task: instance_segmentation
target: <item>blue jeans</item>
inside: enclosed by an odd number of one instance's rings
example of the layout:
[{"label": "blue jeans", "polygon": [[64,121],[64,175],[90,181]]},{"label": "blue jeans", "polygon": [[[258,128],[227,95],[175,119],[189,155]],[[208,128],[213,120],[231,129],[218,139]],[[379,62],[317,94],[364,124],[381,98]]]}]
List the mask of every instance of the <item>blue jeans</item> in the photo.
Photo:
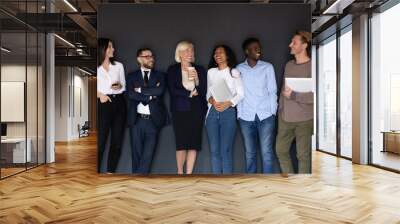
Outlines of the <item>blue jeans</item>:
[{"label": "blue jeans", "polygon": [[211,155],[212,172],[215,174],[231,174],[233,170],[232,161],[232,154],[233,144],[235,139],[236,129],[236,109],[231,107],[222,112],[219,112],[212,106],[206,119],[206,128],[210,147]]},{"label": "blue jeans", "polygon": [[275,132],[276,124],[276,116],[271,116],[261,121],[259,119],[257,115],[254,121],[246,121],[239,118],[239,124],[240,124],[245,146],[246,164],[246,173],[256,173],[257,169],[257,161],[256,154],[257,156],[258,141],[260,144],[263,166],[263,173],[273,173],[277,172],[276,169],[277,161],[276,156],[274,150]]}]

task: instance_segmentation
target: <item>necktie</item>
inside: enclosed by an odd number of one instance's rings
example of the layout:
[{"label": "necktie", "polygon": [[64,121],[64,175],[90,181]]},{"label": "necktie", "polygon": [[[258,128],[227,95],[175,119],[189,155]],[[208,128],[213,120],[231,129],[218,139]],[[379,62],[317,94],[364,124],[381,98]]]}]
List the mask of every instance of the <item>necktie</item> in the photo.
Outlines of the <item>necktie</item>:
[{"label": "necktie", "polygon": [[144,85],[147,86],[148,84],[149,79],[148,76],[149,71],[144,71]]}]

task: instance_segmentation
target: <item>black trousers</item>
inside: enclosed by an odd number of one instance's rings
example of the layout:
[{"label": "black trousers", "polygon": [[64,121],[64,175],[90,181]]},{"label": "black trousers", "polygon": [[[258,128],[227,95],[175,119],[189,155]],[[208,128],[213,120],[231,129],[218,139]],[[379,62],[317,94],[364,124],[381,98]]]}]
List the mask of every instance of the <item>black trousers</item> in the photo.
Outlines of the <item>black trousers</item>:
[{"label": "black trousers", "polygon": [[153,155],[157,145],[158,134],[159,130],[154,124],[151,119],[146,119],[138,117],[135,124],[130,129],[130,133],[132,153],[132,173],[148,174],[150,171],[153,158]]},{"label": "black trousers", "polygon": [[106,145],[108,138],[110,130],[111,130],[111,136],[110,147],[108,156],[107,169],[108,172],[115,172],[117,167],[121,152],[123,138],[126,125],[125,123],[126,119],[126,103],[124,98],[122,94],[115,95],[109,95],[112,102],[101,103],[98,99],[98,163],[97,167],[99,173],[103,157],[103,155],[106,149]]}]

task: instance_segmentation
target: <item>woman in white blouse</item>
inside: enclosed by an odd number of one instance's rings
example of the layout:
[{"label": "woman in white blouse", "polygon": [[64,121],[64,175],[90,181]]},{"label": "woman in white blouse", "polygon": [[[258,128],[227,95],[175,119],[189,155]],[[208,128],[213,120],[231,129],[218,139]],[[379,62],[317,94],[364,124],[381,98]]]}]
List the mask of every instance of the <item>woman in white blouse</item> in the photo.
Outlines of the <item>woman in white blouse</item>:
[{"label": "woman in white blouse", "polygon": [[97,79],[98,116],[98,173],[100,169],[110,130],[111,130],[111,136],[110,147],[108,156],[107,171],[109,173],[114,173],[117,167],[121,152],[123,136],[125,128],[126,112],[126,106],[123,94],[126,88],[125,83],[125,76],[124,69],[122,64],[114,60],[114,50],[112,40],[105,38],[98,38],[98,56]]},{"label": "woman in white blouse", "polygon": [[[244,92],[239,70],[234,69],[236,66],[236,58],[233,51],[230,47],[223,45],[219,45],[214,48],[210,62],[207,77],[207,98],[209,107],[206,119],[206,126],[211,153],[211,158],[212,170],[214,174],[230,174],[233,170],[232,161],[233,145],[235,138],[237,121],[236,120],[236,106],[240,100],[244,97]],[[224,85],[231,93],[230,99],[224,99],[219,97],[225,97],[217,93],[222,91]],[[213,96],[213,93],[219,95]]]}]

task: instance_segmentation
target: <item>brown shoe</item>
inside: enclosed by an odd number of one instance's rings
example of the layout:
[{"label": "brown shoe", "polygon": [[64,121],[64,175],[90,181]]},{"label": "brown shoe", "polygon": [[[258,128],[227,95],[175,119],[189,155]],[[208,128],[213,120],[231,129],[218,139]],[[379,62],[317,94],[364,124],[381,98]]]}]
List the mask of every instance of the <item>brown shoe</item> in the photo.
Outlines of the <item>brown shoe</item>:
[{"label": "brown shoe", "polygon": [[289,177],[289,174],[287,173],[281,173],[281,176],[287,178]]}]

